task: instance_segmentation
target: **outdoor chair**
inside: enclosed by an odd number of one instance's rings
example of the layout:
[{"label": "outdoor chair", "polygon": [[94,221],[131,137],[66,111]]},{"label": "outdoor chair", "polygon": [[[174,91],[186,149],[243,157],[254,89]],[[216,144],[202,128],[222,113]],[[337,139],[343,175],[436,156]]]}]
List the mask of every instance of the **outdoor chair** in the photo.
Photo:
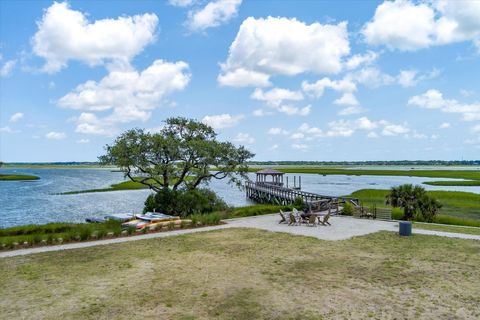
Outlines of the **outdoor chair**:
[{"label": "outdoor chair", "polygon": [[281,221],[280,219],[279,224],[283,223],[287,223],[287,221],[284,214],[282,210],[280,210],[279,215],[280,213]]},{"label": "outdoor chair", "polygon": [[292,225],[297,225],[298,223],[298,222],[294,214],[292,213],[290,213],[289,216],[290,219],[288,220],[290,220],[288,224],[289,226]]},{"label": "outdoor chair", "polygon": [[308,226],[309,222],[309,216],[304,216],[300,215],[300,220],[301,218],[300,222],[303,223],[307,224]]},{"label": "outdoor chair", "polygon": [[372,218],[373,220],[374,216],[370,211],[370,208],[366,207],[361,207],[361,212],[360,217],[363,218],[369,218],[367,219]]},{"label": "outdoor chair", "polygon": [[281,219],[279,223],[291,224],[290,223],[290,215],[286,213],[281,210],[280,209],[279,215],[280,213]]},{"label": "outdoor chair", "polygon": [[293,211],[295,218],[299,225],[300,223],[301,225],[301,223],[303,219],[301,216],[300,212],[295,208],[293,208]]},{"label": "outdoor chair", "polygon": [[317,225],[316,220],[316,216],[312,214],[309,217],[308,222],[308,226],[314,226],[316,227]]},{"label": "outdoor chair", "polygon": [[329,220],[329,219],[331,215],[329,212],[328,214],[324,216],[323,221],[319,215],[318,220],[318,222],[324,226],[331,225],[328,220]]}]

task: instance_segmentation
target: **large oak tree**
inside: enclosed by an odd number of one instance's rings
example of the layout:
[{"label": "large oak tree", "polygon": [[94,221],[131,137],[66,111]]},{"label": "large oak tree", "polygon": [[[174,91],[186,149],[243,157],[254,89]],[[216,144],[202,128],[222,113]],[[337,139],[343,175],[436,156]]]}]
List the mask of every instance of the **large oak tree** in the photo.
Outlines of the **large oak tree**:
[{"label": "large oak tree", "polygon": [[167,119],[161,130],[157,133],[153,133],[140,129],[129,130],[119,136],[112,145],[105,146],[106,154],[98,158],[102,164],[112,164],[117,166],[132,180],[142,183],[157,192],[163,189],[177,190],[178,189],[193,190],[203,183],[207,183],[212,179],[228,179],[229,183],[240,184],[241,178],[245,178],[248,171],[247,160],[255,156],[243,146],[237,147],[231,143],[218,141],[216,132],[210,126],[192,119],[178,117]]}]

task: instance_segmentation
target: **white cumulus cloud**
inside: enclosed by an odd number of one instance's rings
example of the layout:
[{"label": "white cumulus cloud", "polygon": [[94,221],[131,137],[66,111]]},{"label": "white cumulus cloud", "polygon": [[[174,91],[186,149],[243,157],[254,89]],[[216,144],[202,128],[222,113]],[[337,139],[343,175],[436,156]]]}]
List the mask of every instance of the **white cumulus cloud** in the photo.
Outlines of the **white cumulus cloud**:
[{"label": "white cumulus cloud", "polygon": [[302,81],[302,87],[303,91],[319,99],[323,94],[325,89],[328,88],[336,91],[343,92],[353,92],[357,90],[356,84],[349,78],[338,80],[332,80],[327,77],[325,77],[313,83],[306,81]]},{"label": "white cumulus cloud", "polygon": [[375,45],[385,45],[391,49],[398,49],[404,51],[412,51],[432,46],[464,41],[472,41],[477,45],[480,38],[480,1],[467,1],[459,0],[453,1],[443,0],[421,1],[416,2],[408,0],[398,0],[394,1],[385,1],[377,7],[373,18],[363,27],[362,32],[367,43]]},{"label": "white cumulus cloud", "polygon": [[295,101],[303,100],[303,94],[298,91],[292,91],[287,89],[279,88],[274,88],[270,90],[266,91],[257,88],[252,94],[251,98],[255,100],[263,101],[272,106],[277,106],[281,105],[284,100]]},{"label": "white cumulus cloud", "polygon": [[182,7],[187,7],[192,5],[197,1],[195,0],[168,0],[168,3],[173,6]]},{"label": "white cumulus cloud", "polygon": [[12,122],[16,122],[24,117],[24,114],[20,112],[16,112],[18,113],[14,113],[10,118],[9,121]]},{"label": "white cumulus cloud", "polygon": [[194,11],[190,11],[188,16],[187,24],[190,29],[194,31],[202,31],[208,28],[215,27],[227,22],[236,16],[240,6],[243,0],[217,0],[208,3],[205,7],[199,10]]},{"label": "white cumulus cloud", "polygon": [[237,136],[233,139],[234,141],[235,142],[245,144],[252,144],[256,141],[255,140],[249,133],[241,133],[241,132],[236,135]]},{"label": "white cumulus cloud", "polygon": [[278,127],[273,127],[268,130],[268,134],[273,135],[288,135],[289,133],[288,131]]},{"label": "white cumulus cloud", "polygon": [[222,71],[218,79],[221,85],[234,85],[239,82],[243,86],[249,85],[247,78],[254,78],[250,85],[257,86],[259,81],[265,85],[269,83],[270,77],[274,75],[286,75],[291,76],[307,72],[312,72],[321,74],[330,73],[336,74],[342,70],[342,59],[350,53],[347,26],[347,22],[336,24],[321,24],[316,22],[309,25],[294,18],[290,19],[279,17],[256,18],[250,17],[244,20],[234,40],[229,49],[229,54],[225,63],[221,65]]},{"label": "white cumulus cloud", "polygon": [[0,71],[0,76],[3,77],[8,77],[12,72],[15,66],[17,61],[15,60],[8,60],[10,61],[7,61],[1,66]]},{"label": "white cumulus cloud", "polygon": [[128,64],[132,58],[141,52],[144,47],[155,40],[155,32],[158,21],[158,17],[154,14],[147,14],[131,16],[122,16],[115,19],[103,19],[90,22],[84,13],[71,9],[67,2],[60,3],[54,2],[44,13],[43,17],[38,23],[38,30],[32,39],[33,51],[36,55],[46,60],[43,71],[53,73],[67,66],[69,60],[77,60],[92,65],[96,65],[111,61]]},{"label": "white cumulus cloud", "polygon": [[218,115],[209,115],[205,116],[202,120],[202,122],[210,126],[215,129],[231,128],[232,127],[236,126],[239,122],[245,118],[243,115],[233,115],[233,116],[229,114],[222,114]]},{"label": "white cumulus cloud", "polygon": [[45,138],[52,140],[61,140],[66,138],[66,134],[64,132],[60,132],[50,131],[52,132],[48,132],[45,136]]},{"label": "white cumulus cloud", "polygon": [[16,130],[11,128],[12,127],[6,126],[2,127],[0,127],[0,132],[9,133],[17,133],[21,132],[20,130]]},{"label": "white cumulus cloud", "polygon": [[[151,117],[151,111],[161,105],[165,97],[173,92],[182,90],[188,85],[191,76],[188,70],[188,64],[182,61],[173,63],[160,60],[156,60],[147,68],[140,72],[132,69],[117,71],[112,71],[105,77],[99,81],[88,81],[80,85],[73,91],[67,94],[58,100],[59,106],[84,111],[78,120],[77,132],[97,134],[105,134],[116,124],[140,120],[145,121]],[[94,113],[111,110],[111,114],[103,118],[99,119]]]},{"label": "white cumulus cloud", "polygon": [[431,109],[438,109],[446,113],[458,113],[462,115],[464,121],[476,121],[480,120],[480,103],[478,102],[467,104],[461,103],[454,99],[445,99],[440,91],[435,89],[431,89],[422,94],[414,96],[409,99],[408,105],[424,108]]}]

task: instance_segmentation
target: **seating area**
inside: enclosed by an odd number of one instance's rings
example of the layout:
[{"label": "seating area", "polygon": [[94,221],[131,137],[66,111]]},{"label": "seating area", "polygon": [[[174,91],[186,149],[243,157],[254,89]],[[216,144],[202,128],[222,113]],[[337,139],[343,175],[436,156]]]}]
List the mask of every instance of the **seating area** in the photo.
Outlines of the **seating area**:
[{"label": "seating area", "polygon": [[286,224],[289,226],[297,226],[304,225],[312,227],[323,226],[331,226],[329,221],[331,216],[330,209],[327,213],[309,212],[307,213],[301,212],[294,208],[293,211],[285,213],[281,209],[279,213],[281,219],[278,224]]}]

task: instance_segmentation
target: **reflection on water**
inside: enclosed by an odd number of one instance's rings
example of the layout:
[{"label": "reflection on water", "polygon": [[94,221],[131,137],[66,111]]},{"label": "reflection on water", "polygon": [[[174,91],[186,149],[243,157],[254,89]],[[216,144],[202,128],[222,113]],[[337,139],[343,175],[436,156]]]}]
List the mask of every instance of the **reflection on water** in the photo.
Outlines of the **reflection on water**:
[{"label": "reflection on water", "polygon": [[[41,180],[24,182],[18,181],[0,181],[0,227],[60,221],[83,222],[86,217],[94,215],[101,216],[108,214],[122,212],[138,212],[142,210],[145,199],[150,194],[149,190],[122,191],[69,195],[54,195],[61,192],[100,188],[104,188],[124,180],[123,174],[105,169],[1,169],[0,173],[8,173],[31,174],[40,176]],[[338,175],[326,176],[314,174],[296,174],[302,178],[302,190],[332,196],[347,195],[357,190],[366,188],[385,189],[405,183],[420,184],[425,181],[448,180],[450,179],[385,176],[346,176]],[[251,203],[246,199],[244,191],[228,185],[225,180],[213,180],[209,187],[225,200],[231,206],[241,206]],[[433,186],[423,185],[428,190],[453,190],[480,193],[480,187],[455,187]],[[255,174],[249,174],[253,180]]]}]

